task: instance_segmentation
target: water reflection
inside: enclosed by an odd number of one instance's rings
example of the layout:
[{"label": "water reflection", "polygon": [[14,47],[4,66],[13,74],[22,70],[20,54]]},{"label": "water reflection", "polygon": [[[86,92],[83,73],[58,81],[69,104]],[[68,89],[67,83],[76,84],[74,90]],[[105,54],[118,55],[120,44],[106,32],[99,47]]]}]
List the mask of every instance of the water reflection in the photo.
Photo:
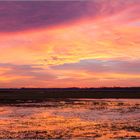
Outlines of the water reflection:
[{"label": "water reflection", "polygon": [[72,99],[62,100],[50,100],[42,102],[36,102],[30,101],[27,103],[23,103],[3,105],[0,106],[0,138],[26,138],[24,139],[34,138],[38,139],[43,138],[67,138],[65,139],[71,138],[75,139],[80,138],[94,138],[98,140],[107,139],[116,139],[120,138],[135,139],[140,139],[140,117],[139,119],[140,113],[140,107],[139,100],[135,100],[125,99],[121,100],[109,99],[100,100],[90,99],[91,100],[85,99],[80,99],[76,100]]}]

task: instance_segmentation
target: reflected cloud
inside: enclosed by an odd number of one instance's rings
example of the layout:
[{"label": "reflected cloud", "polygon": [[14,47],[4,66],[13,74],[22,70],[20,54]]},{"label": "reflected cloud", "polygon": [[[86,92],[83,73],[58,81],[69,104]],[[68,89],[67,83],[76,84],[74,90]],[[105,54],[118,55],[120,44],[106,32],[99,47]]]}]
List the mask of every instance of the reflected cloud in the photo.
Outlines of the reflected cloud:
[{"label": "reflected cloud", "polygon": [[[0,107],[0,138],[27,138],[25,139],[34,138],[53,138],[57,139],[62,138],[91,138],[102,139],[107,138],[105,139],[127,138],[131,138],[135,136],[136,139],[140,137],[139,132],[139,119],[138,121],[139,113],[139,106],[140,108],[139,100],[133,100],[133,101],[126,99],[117,100],[115,99],[110,100],[110,99],[97,100],[93,99],[88,100],[84,99],[77,100],[49,100],[45,102],[41,102],[37,104],[35,103],[36,106],[34,107],[32,102],[28,103],[17,104],[14,106],[7,106]],[[50,103],[54,106],[49,107]]]}]

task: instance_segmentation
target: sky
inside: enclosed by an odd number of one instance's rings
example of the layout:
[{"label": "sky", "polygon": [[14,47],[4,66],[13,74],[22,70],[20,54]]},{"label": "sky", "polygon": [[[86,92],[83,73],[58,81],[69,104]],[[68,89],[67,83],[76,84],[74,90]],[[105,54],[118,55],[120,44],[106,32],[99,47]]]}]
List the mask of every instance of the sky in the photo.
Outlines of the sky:
[{"label": "sky", "polygon": [[140,86],[140,9],[140,0],[81,0],[77,1],[0,1],[0,88],[39,87],[107,87],[119,86],[123,87],[128,86]]}]

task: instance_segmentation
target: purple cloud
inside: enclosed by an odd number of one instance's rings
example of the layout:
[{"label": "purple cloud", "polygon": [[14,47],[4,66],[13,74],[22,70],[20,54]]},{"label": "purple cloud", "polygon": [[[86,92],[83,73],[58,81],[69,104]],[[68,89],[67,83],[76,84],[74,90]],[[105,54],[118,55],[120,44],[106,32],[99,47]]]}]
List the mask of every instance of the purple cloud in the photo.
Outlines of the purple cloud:
[{"label": "purple cloud", "polygon": [[[140,0],[126,0],[128,1],[120,0],[115,1],[113,0],[93,0],[91,1],[0,1],[0,32],[9,32],[23,30],[32,29],[42,27],[46,27],[71,21],[72,20],[78,19],[82,17],[89,16],[94,17],[102,15],[106,16],[107,15],[114,14],[123,10],[128,7],[130,8],[135,5],[137,5],[136,6],[140,4]],[[139,7],[136,8],[139,9]]]},{"label": "purple cloud", "polygon": [[83,1],[85,2],[75,1],[31,1],[27,1],[29,2],[23,1],[19,2],[15,1],[16,2],[0,2],[0,31],[6,32],[13,31],[23,30],[33,28],[44,26],[48,26],[57,24],[62,23],[67,21],[72,20],[79,17],[80,16],[84,15],[85,12],[87,8],[87,3],[89,2]]},{"label": "purple cloud", "polygon": [[123,73],[136,74],[140,74],[140,60],[133,61],[117,60],[100,60],[90,59],[88,60],[82,60],[76,63],[66,63],[62,65],[52,66],[51,67],[52,69],[69,70],[80,70],[78,71],[82,70],[92,72],[107,73],[105,72],[118,73]]},{"label": "purple cloud", "polygon": [[9,75],[13,76],[11,75],[15,76],[13,75],[26,76],[31,76],[34,81],[34,79],[39,80],[47,80],[45,81],[50,80],[58,78],[55,75],[40,67],[39,66],[41,65],[18,65],[7,63],[0,63],[0,68],[8,68],[10,69],[2,74],[7,76]]}]

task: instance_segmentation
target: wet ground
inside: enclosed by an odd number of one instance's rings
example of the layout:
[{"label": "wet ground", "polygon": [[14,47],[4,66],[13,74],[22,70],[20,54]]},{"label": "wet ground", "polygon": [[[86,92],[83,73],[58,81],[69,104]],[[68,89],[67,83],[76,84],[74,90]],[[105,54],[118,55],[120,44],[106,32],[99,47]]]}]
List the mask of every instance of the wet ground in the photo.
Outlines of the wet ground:
[{"label": "wet ground", "polygon": [[13,104],[0,104],[0,138],[3,139],[19,138],[20,139],[45,139],[49,138],[60,139],[62,138],[67,139],[76,139],[81,138],[102,140],[109,139],[140,139],[140,99],[59,99],[55,100],[50,100],[42,102],[37,102],[31,101],[21,103]]}]

